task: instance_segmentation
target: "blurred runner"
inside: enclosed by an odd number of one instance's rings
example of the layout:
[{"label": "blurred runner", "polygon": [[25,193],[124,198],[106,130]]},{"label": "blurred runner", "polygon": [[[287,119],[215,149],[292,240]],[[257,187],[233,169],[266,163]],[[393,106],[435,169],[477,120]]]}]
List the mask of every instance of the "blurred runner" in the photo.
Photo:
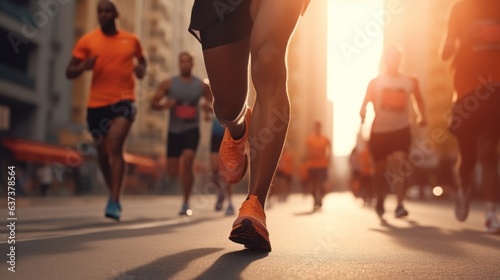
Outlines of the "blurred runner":
[{"label": "blurred runner", "polygon": [[[383,59],[385,69],[384,73],[370,81],[360,112],[361,118],[364,122],[367,104],[372,101],[375,112],[375,118],[372,125],[369,146],[375,166],[375,172],[373,182],[377,198],[376,211],[380,218],[385,213],[384,202],[389,185],[396,190],[397,198],[397,207],[394,214],[398,218],[407,216],[408,212],[404,207],[403,203],[406,193],[406,180],[399,180],[393,177],[405,177],[396,173],[391,177],[386,176],[392,172],[388,170],[388,156],[395,155],[396,165],[401,166],[407,159],[412,139],[410,128],[411,123],[410,114],[410,109],[416,105],[420,115],[419,124],[422,126],[426,125],[426,118],[424,104],[420,91],[418,82],[416,78],[401,73],[399,69],[402,57],[401,51],[393,45],[384,50]],[[412,100],[411,95],[416,97]]]},{"label": "blurred runner", "polygon": [[363,201],[364,206],[370,206],[372,202],[373,196],[372,178],[374,170],[373,169],[373,165],[367,141],[359,134],[357,143],[350,156],[350,164],[352,172],[352,185],[353,191],[356,197],[360,197]]},{"label": "blurred runner", "polygon": [[500,223],[497,217],[495,204],[500,202],[498,165],[499,159],[497,149],[500,136],[500,12],[500,1],[494,0],[464,0],[456,3],[451,11],[447,33],[444,40],[444,47],[442,51],[443,60],[453,59],[454,86],[456,94],[451,117],[450,130],[457,138],[459,144],[460,156],[457,166],[457,176],[458,189],[455,213],[458,220],[463,222],[467,219],[472,188],[473,172],[479,157],[483,169],[482,186],[486,203],[486,231],[491,232],[500,232]]},{"label": "blurred runner", "polygon": [[328,167],[330,166],[331,158],[331,145],[329,140],[326,136],[322,135],[322,126],[320,122],[315,122],[313,127],[314,131],[306,140],[306,149],[308,165],[308,179],[311,193],[314,199],[314,210],[319,210],[322,206],[322,200],[325,194],[325,187],[328,177]]},{"label": "blurred runner", "polygon": [[124,143],[136,115],[134,75],[141,80],[145,75],[146,69],[146,61],[138,38],[133,34],[118,29],[116,23],[119,13],[116,5],[111,0],[102,0],[98,2],[97,11],[100,28],[84,35],[77,43],[73,51],[73,57],[67,68],[66,77],[73,80],[86,71],[93,71],[91,90],[88,102],[87,119],[88,128],[93,137],[94,144],[97,150],[99,165],[110,192],[110,196],[105,211],[105,216],[116,220],[120,220],[121,208],[119,201],[123,186],[123,177],[126,166],[123,156]]},{"label": "blurred runner", "polygon": [[153,109],[160,110],[170,110],[167,144],[167,172],[169,177],[174,180],[180,172],[183,191],[183,203],[178,215],[192,215],[193,213],[189,205],[189,200],[194,182],[193,166],[200,135],[199,129],[200,107],[200,99],[204,97],[206,102],[212,100],[210,89],[203,81],[192,75],[193,62],[193,58],[188,52],[183,52],[179,54],[179,61],[180,75],[164,81],[160,84],[152,100],[151,105]]},{"label": "blurred runner", "polygon": [[309,168],[307,158],[304,158],[300,164],[299,167],[299,176],[301,187],[302,192],[304,196],[308,196],[310,192],[309,175]]},{"label": "blurred runner", "polygon": [[53,182],[53,172],[49,161],[45,161],[37,170],[37,175],[40,186],[41,196],[45,197],[51,186]]},{"label": "blurred runner", "polygon": [[[264,209],[266,199],[284,143],[288,126],[290,110],[286,81],[287,79],[286,54],[288,43],[301,13],[305,11],[309,0],[244,0],[240,1],[224,0],[217,1],[195,0],[192,12],[190,31],[201,41],[207,70],[214,96],[214,111],[218,119],[227,128],[220,149],[220,176],[228,183],[235,183],[241,180],[247,168],[248,162],[245,147],[249,139],[259,139],[259,134],[268,132],[273,135],[271,142],[264,144],[254,141],[250,150],[250,177],[248,198],[242,205],[238,217],[235,221],[229,238],[234,242],[244,244],[247,248],[267,251],[271,250]],[[248,80],[248,65],[250,53],[252,79],[256,92],[256,102],[252,116],[247,104]],[[270,125],[277,129],[271,130]]]}]

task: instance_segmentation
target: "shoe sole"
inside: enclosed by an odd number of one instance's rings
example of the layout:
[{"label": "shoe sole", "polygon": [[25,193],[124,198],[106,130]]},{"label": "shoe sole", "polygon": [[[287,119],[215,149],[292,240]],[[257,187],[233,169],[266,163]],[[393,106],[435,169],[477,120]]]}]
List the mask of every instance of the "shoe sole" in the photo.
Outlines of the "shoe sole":
[{"label": "shoe sole", "polygon": [[250,250],[263,251],[270,252],[271,250],[270,242],[265,233],[257,227],[256,228],[250,219],[243,219],[240,223],[234,226],[231,232],[229,239],[234,242],[245,245],[245,249],[246,248]]},{"label": "shoe sole", "polygon": [[106,212],[105,217],[108,218],[118,221],[120,220],[120,217],[109,213],[107,213]]},{"label": "shoe sole", "polygon": [[408,213],[404,213],[402,214],[395,214],[395,217],[398,218],[403,218],[408,216]]}]

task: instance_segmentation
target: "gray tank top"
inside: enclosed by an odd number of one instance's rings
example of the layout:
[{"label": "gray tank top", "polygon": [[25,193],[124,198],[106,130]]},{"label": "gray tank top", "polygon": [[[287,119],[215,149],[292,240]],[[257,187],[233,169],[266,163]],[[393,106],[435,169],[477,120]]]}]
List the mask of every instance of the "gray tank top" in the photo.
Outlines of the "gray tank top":
[{"label": "gray tank top", "polygon": [[169,133],[182,133],[199,127],[199,101],[204,92],[203,83],[200,79],[194,77],[189,81],[186,82],[182,81],[180,77],[174,77],[171,81],[171,86],[169,92],[168,97],[177,100],[177,104],[170,110],[169,129]]},{"label": "gray tank top", "polygon": [[372,132],[379,133],[383,133],[395,131],[410,126],[411,122],[410,119],[411,95],[414,91],[414,85],[410,77],[403,75],[392,77],[386,74],[383,74],[374,80],[374,94],[375,94],[373,102],[376,116],[372,125]]}]

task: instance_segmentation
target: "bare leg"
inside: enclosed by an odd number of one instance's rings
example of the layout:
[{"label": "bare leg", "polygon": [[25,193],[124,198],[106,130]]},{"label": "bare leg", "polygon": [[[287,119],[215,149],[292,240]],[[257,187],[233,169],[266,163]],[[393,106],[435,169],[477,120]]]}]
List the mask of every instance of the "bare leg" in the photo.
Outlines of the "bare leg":
[{"label": "bare leg", "polygon": [[101,141],[99,141],[96,145],[99,166],[100,168],[106,184],[111,194],[111,185],[112,187],[111,173],[110,158],[109,153],[107,147],[107,136],[104,136]]},{"label": "bare leg", "polygon": [[[498,187],[500,186],[498,171],[498,159],[497,152],[498,140],[498,136],[490,136],[488,137],[482,137],[480,140],[480,158],[483,170],[483,181],[482,188],[484,191],[484,201],[490,204],[494,208],[494,204],[499,202],[500,198]],[[493,211],[495,209],[489,209]]]},{"label": "bare leg", "polygon": [[464,221],[467,219],[469,208],[470,196],[472,192],[472,182],[473,172],[477,162],[477,137],[473,135],[463,137],[465,136],[457,137],[459,145],[460,155],[459,159],[457,162],[455,173],[455,178],[458,189],[455,211],[456,218],[460,221]]},{"label": "bare leg", "polygon": [[[406,177],[405,180],[401,181],[395,186],[395,190],[397,199],[397,206],[402,205],[404,200],[406,196],[407,186]],[[398,153],[395,157],[397,160],[397,166],[404,166],[404,162],[408,162],[408,157],[407,153],[398,152]]]},{"label": "bare leg", "polygon": [[387,168],[387,158],[375,163],[375,171],[373,177],[373,189],[377,199],[376,204],[376,211],[379,216],[383,215],[385,211],[384,208],[384,204],[388,183],[385,176]]},{"label": "bare leg", "polygon": [[131,122],[124,118],[117,118],[112,121],[110,132],[107,137],[107,146],[109,153],[110,157],[111,169],[111,201],[119,201],[120,195],[122,191],[123,187],[123,178],[126,166],[123,156],[123,149],[125,140],[131,126]]},{"label": "bare leg", "polygon": [[214,111],[218,120],[227,128],[234,139],[239,139],[244,133],[245,127],[242,121],[244,108],[246,104],[248,84],[249,40],[244,40],[235,43],[209,49],[204,51],[205,64],[214,97]]},{"label": "bare leg", "polygon": [[182,158],[183,156],[182,165],[182,176],[183,196],[184,202],[186,205],[189,201],[189,200],[194,182],[193,167],[194,160],[195,156],[195,151],[191,150],[185,150],[183,153]]},{"label": "bare leg", "polygon": [[[252,61],[251,70],[254,85],[257,93],[256,102],[253,113],[250,130],[250,138],[257,139],[257,144],[252,145],[250,167],[251,173],[249,194],[257,196],[262,206],[264,206],[271,182],[274,175],[279,158],[281,154],[289,123],[290,107],[286,83],[287,75],[285,58],[289,40],[298,20],[303,7],[304,1],[274,0],[253,0],[252,5],[252,17],[254,21],[250,43]],[[276,114],[281,114],[279,118]]]}]

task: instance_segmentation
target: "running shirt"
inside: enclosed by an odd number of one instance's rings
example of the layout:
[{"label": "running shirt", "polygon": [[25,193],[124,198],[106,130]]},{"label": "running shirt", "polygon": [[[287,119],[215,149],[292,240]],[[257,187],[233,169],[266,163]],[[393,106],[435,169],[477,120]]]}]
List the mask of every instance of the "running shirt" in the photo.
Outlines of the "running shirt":
[{"label": "running shirt", "polygon": [[410,126],[410,95],[415,91],[415,84],[412,78],[403,75],[395,76],[391,76],[387,74],[383,74],[372,80],[373,92],[374,95],[372,100],[375,112],[375,118],[372,125],[372,133],[382,133],[396,131],[406,127]]},{"label": "running shirt", "polygon": [[123,100],[135,100],[135,83],[133,75],[134,63],[134,58],[143,58],[143,52],[139,40],[134,34],[119,30],[117,34],[113,36],[106,36],[99,28],[83,36],[77,43],[73,51],[73,56],[82,60],[97,56],[93,71],[91,88],[88,100],[88,107],[92,108],[108,106]]},{"label": "running shirt", "polygon": [[308,152],[308,164],[307,162],[309,168],[327,168],[330,164],[327,154],[328,150],[330,146],[329,140],[324,136],[320,136],[313,134],[307,137],[306,143]]},{"label": "running shirt", "polygon": [[[500,77],[500,1],[496,0],[462,0],[455,5],[451,12],[449,23],[449,36],[458,38],[459,42],[458,52],[453,63],[453,68],[455,69],[454,82],[459,98],[463,98],[466,94],[471,93],[479,86],[487,81],[491,83],[500,83]],[[481,82],[481,76],[484,80]]]},{"label": "running shirt", "polygon": [[182,133],[199,127],[199,102],[204,92],[204,86],[203,81],[193,76],[190,81],[182,81],[180,77],[174,77],[171,81],[171,86],[169,90],[168,97],[176,100],[177,104],[170,110],[169,127],[169,133]]}]

